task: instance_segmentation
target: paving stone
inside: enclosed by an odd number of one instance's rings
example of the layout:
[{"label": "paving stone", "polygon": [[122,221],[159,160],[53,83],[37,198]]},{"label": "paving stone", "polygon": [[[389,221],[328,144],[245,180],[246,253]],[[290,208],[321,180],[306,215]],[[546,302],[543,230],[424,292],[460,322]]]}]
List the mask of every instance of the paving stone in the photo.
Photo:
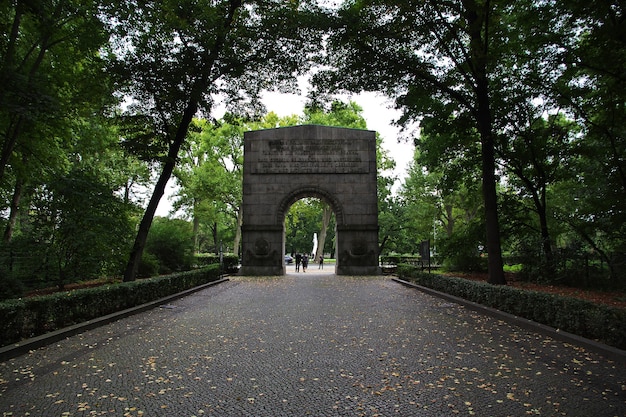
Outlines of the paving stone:
[{"label": "paving stone", "polygon": [[283,277],[239,277],[170,303],[170,308],[157,308],[80,334],[0,364],[0,412],[4,416],[348,416],[441,416],[464,415],[489,416],[557,415],[578,416],[626,416],[626,374],[622,366],[584,349],[531,332],[403,286],[383,277],[348,277],[312,271],[305,274],[291,273]]}]

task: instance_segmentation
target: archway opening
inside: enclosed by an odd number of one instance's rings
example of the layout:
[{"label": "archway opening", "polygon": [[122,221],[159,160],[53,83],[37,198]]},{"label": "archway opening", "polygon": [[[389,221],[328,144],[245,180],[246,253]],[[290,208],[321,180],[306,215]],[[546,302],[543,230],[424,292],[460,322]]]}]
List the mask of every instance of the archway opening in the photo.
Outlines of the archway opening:
[{"label": "archway opening", "polygon": [[283,241],[286,265],[295,264],[296,258],[301,259],[305,254],[310,262],[318,264],[322,256],[327,266],[336,262],[336,241],[337,237],[336,228],[336,216],[330,203],[323,198],[315,197],[302,197],[292,203],[286,212],[283,222]]}]

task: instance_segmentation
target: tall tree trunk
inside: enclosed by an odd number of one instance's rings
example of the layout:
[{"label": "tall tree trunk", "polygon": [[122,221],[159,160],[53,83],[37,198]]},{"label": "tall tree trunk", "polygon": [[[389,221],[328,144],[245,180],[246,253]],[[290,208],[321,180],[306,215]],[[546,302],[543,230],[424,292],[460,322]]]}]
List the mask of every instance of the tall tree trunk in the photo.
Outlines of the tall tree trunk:
[{"label": "tall tree trunk", "polygon": [[186,137],[187,131],[192,119],[196,112],[198,107],[197,101],[194,97],[188,104],[185,110],[174,139],[170,144],[166,161],[162,171],[158,179],[148,205],[139,226],[137,234],[125,271],[123,281],[126,282],[135,280],[143,253],[150,228],[160,200],[164,194],[167,183],[170,178],[176,163],[178,153]]},{"label": "tall tree trunk", "polygon": [[492,284],[503,285],[507,283],[504,276],[500,236],[497,202],[497,197],[495,171],[495,160],[494,145],[492,135],[490,134],[481,138],[482,151],[483,195],[485,207],[486,233],[486,244],[488,255],[488,282]]},{"label": "tall tree trunk", "polygon": [[475,84],[476,106],[475,112],[481,143],[482,169],[482,189],[485,208],[486,236],[486,245],[488,253],[488,283],[502,285],[506,284],[503,268],[497,201],[496,177],[495,172],[495,142],[493,134],[492,117],[490,108],[489,87],[487,72],[488,51],[490,2],[488,0],[478,5],[475,0],[464,0],[470,40],[471,63]]},{"label": "tall tree trunk", "polygon": [[220,250],[220,245],[218,239],[218,225],[217,221],[214,221],[211,227],[212,234],[214,245],[214,251],[216,255],[218,255]]},{"label": "tall tree trunk", "polygon": [[239,255],[239,249],[241,237],[241,229],[243,222],[243,211],[241,206],[237,212],[237,223],[235,236],[233,245],[234,245],[233,249],[233,253],[235,253],[238,257]]},{"label": "tall tree trunk", "polygon": [[444,203],[444,209],[447,220],[445,227],[447,237],[451,237],[453,234],[454,229],[455,225],[455,218],[453,214],[453,205],[448,203]]},{"label": "tall tree trunk", "polygon": [[543,253],[547,262],[549,272],[553,272],[553,266],[554,257],[548,225],[547,214],[545,191],[545,186],[541,192],[541,196],[537,196],[536,193],[533,193],[533,198],[535,201],[535,205],[539,219]]},{"label": "tall tree trunk", "polygon": [[381,244],[379,246],[378,254],[376,255],[380,256],[381,253],[383,253],[384,248],[386,244],[390,237],[389,235],[385,235],[382,240]]},{"label": "tall tree trunk", "polygon": [[194,201],[193,218],[193,239],[194,251],[195,253],[199,253],[199,224],[200,224],[198,216],[196,214],[196,209],[197,203],[198,202]]},{"label": "tall tree trunk", "polygon": [[215,43],[214,47],[210,49],[205,68],[198,81],[192,88],[189,101],[184,111],[175,136],[169,147],[167,158],[141,222],[137,234],[125,271],[123,280],[126,282],[135,280],[149,231],[160,200],[165,192],[165,188],[175,166],[179,151],[186,137],[188,129],[197,110],[201,98],[207,87],[211,71],[221,52],[228,33],[233,22],[236,11],[242,4],[241,0],[231,0],[227,15],[224,24],[223,29]]},{"label": "tall tree trunk", "polygon": [[[547,186],[545,176],[542,176],[542,182],[537,187],[530,178],[524,175],[523,167],[512,166],[512,170],[525,185],[527,190],[532,196],[532,200],[539,220],[542,250],[546,261],[549,274],[554,272],[555,268],[554,261],[554,257],[548,223],[546,196],[546,190]],[[536,170],[541,171],[540,167],[536,164],[534,164]]]}]

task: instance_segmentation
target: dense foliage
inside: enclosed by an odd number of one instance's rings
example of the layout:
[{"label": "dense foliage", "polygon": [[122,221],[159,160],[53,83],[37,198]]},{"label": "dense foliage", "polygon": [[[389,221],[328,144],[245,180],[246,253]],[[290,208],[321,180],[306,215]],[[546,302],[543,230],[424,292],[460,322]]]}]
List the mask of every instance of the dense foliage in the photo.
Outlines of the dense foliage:
[{"label": "dense foliage", "polygon": [[574,1],[403,1],[345,1],[334,16],[325,69],[315,75],[318,88],[336,91],[382,91],[392,98],[404,113],[399,123],[419,122],[420,131],[412,138],[416,146],[415,157],[395,208],[388,209],[402,221],[388,248],[398,253],[415,252],[416,243],[429,238],[443,264],[453,268],[473,269],[489,263],[490,282],[501,283],[490,262],[502,252],[505,262],[523,263],[522,273],[530,279],[578,285],[582,284],[617,288],[626,286],[624,267],[626,249],[625,210],[626,180],[624,163],[626,142],[623,120],[626,116],[624,82],[626,78],[624,49],[626,9],[623,1],[588,2],[584,5]]},{"label": "dense foliage", "polygon": [[[238,252],[241,221],[242,136],[245,130],[313,123],[366,128],[357,103],[334,100],[330,94],[375,91],[389,96],[403,113],[399,123],[404,126],[418,125],[420,130],[405,132],[416,145],[414,160],[398,193],[391,193],[393,177],[379,177],[380,254],[416,254],[420,241],[429,240],[438,264],[463,269],[488,268],[492,283],[504,283],[503,264],[520,264],[523,277],[540,281],[613,288],[626,287],[626,104],[626,6],[622,0],[580,2],[573,0],[429,0],[423,1],[347,0],[333,7],[329,2],[264,0],[102,2],[98,0],[16,0],[0,4],[0,208],[3,236],[0,248],[0,290],[3,298],[22,294],[25,289],[102,277],[121,277],[130,282],[137,276],[184,269],[193,265],[193,252]],[[309,73],[314,86],[303,115],[281,118],[263,108],[260,99],[264,90],[297,91],[297,76]],[[156,207],[172,174],[180,187],[175,205],[184,219],[154,219]],[[308,207],[295,207],[298,216],[287,219],[294,251],[310,241],[311,230],[295,221]],[[332,252],[332,215],[323,206],[319,234],[326,227],[321,250]],[[394,165],[382,152],[378,162],[380,174]],[[219,119],[213,113],[218,103],[229,111]]]}]

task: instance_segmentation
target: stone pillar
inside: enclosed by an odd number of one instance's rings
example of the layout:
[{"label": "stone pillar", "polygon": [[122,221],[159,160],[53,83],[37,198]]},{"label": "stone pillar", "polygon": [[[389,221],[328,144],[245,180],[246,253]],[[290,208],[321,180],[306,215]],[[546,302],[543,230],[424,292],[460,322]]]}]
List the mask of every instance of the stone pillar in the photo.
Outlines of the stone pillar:
[{"label": "stone pillar", "polygon": [[244,224],[242,228],[242,265],[241,274],[258,276],[285,275],[285,270],[284,259],[283,228],[269,225],[246,225]]},{"label": "stone pillar", "polygon": [[336,274],[341,275],[377,275],[381,272],[378,263],[378,229],[377,225],[344,225],[337,227],[337,259]]}]

